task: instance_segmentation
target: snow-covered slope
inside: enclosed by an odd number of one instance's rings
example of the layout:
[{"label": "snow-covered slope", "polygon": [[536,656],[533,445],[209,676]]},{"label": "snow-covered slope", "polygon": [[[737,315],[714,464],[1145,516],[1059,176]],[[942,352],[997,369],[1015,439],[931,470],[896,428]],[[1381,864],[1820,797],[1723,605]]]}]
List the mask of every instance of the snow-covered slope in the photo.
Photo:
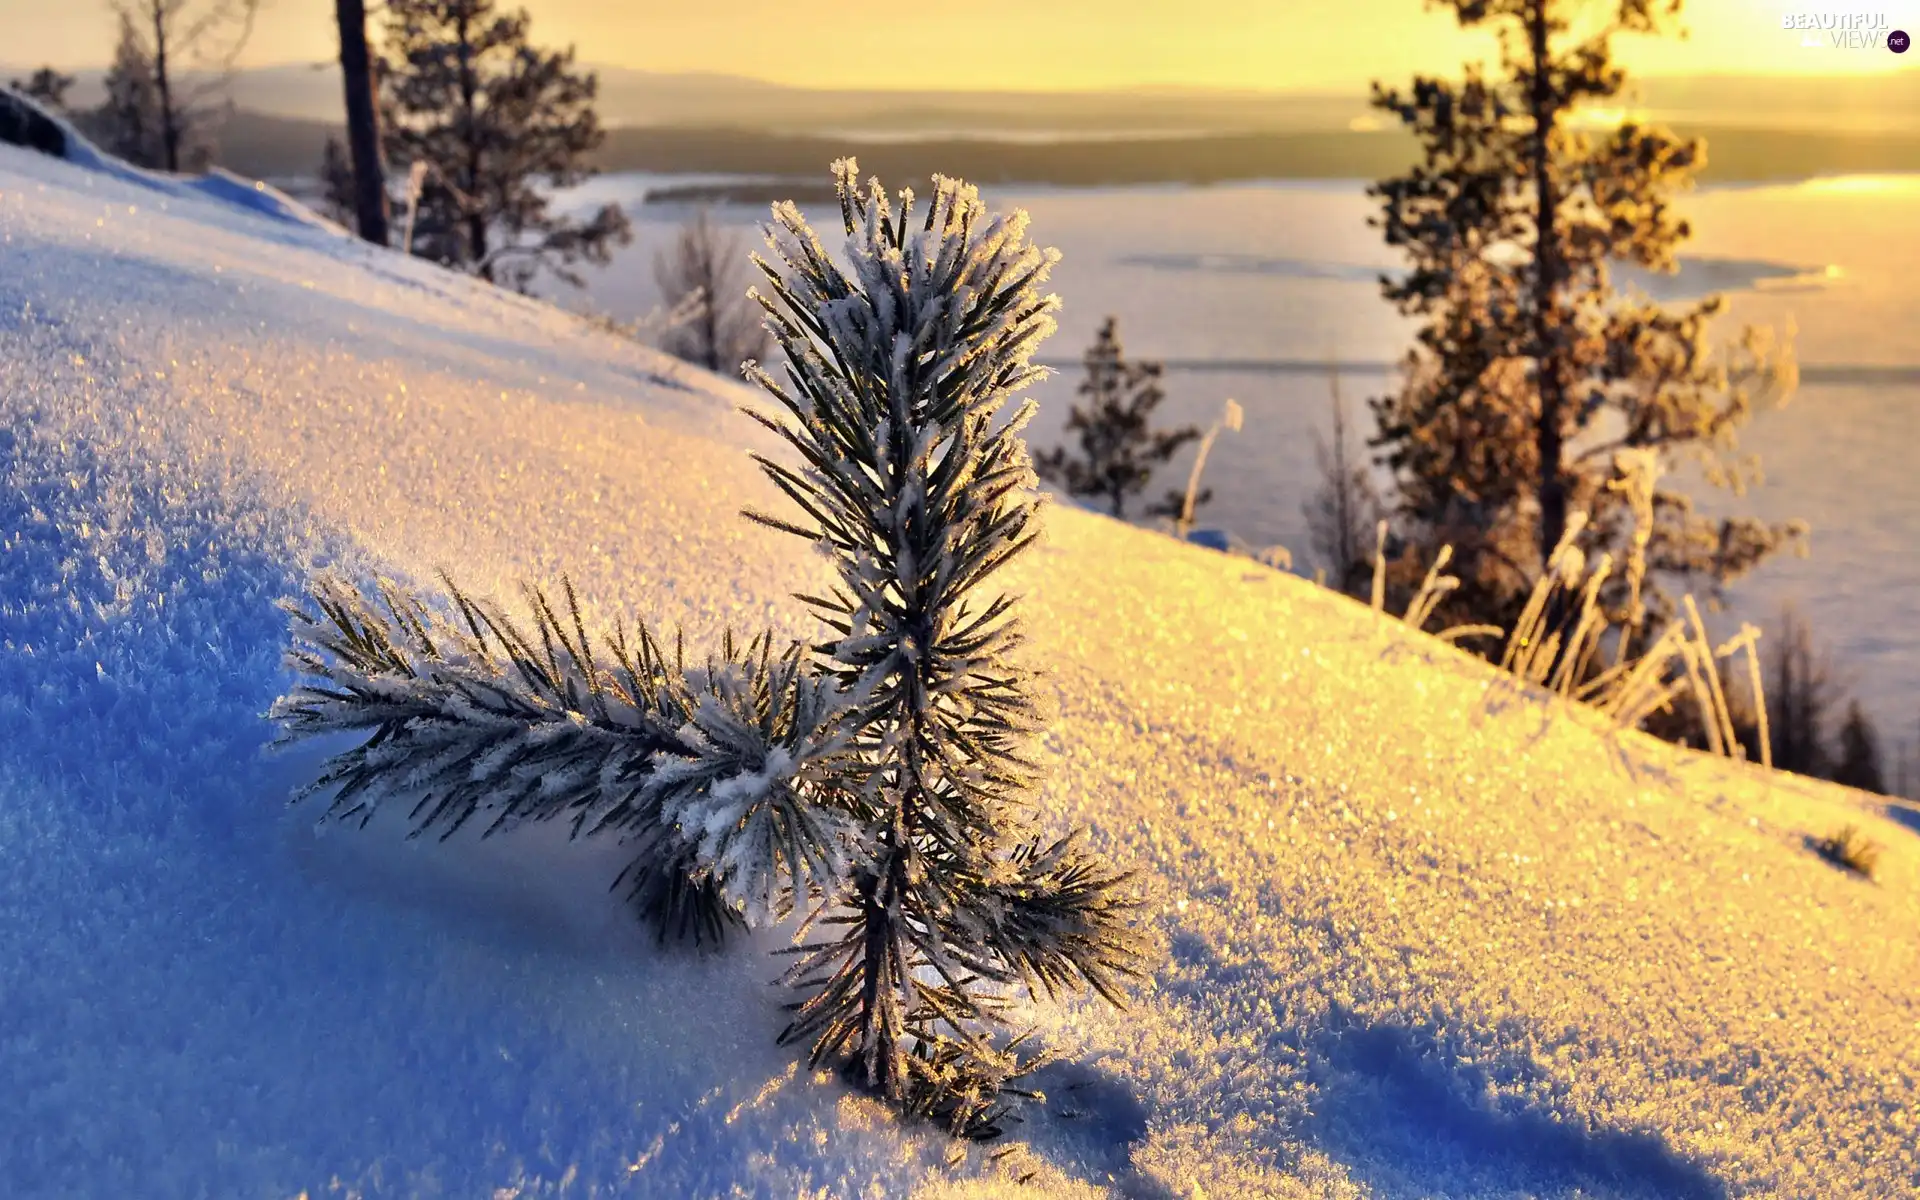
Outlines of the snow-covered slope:
[{"label": "snow-covered slope", "polygon": [[286,223],[328,231],[344,238],[352,234],[271,185],[242,177],[218,166],[200,175],[175,174],[138,168],[101,150],[66,119],[9,87],[0,86],[0,125],[11,124],[22,134],[29,122],[52,135],[41,152],[52,153],[88,171],[103,174],[143,190],[171,198],[208,198]]},{"label": "snow-covered slope", "polygon": [[[1015,570],[1059,709],[1046,740],[1050,805],[1143,875],[1166,958],[1131,1012],[1041,1010],[1047,1040],[1067,1056],[1009,1160],[942,1165],[949,1144],[891,1121],[778,1049],[777,965],[753,951],[709,960],[653,948],[609,896],[606,851],[538,836],[441,846],[402,843],[392,829],[319,834],[283,801],[310,761],[261,757],[286,629],[272,604],[323,563],[423,580],[442,567],[483,593],[569,572],[596,614],[685,623],[696,641],[732,625],[808,633],[787,593],[817,579],[822,564],[734,514],[771,498],[742,451],[757,439],[732,409],[747,393],[538,306],[299,224],[0,147],[0,1045],[0,1192],[10,1196],[1020,1196],[1013,1169],[1060,1196],[1912,1196],[1920,1186],[1920,844],[1852,794],[1676,752],[1510,690],[1485,668],[1295,578],[1060,506],[1044,547]],[[1849,820],[1887,845],[1878,884],[1842,875],[1804,844]]]}]

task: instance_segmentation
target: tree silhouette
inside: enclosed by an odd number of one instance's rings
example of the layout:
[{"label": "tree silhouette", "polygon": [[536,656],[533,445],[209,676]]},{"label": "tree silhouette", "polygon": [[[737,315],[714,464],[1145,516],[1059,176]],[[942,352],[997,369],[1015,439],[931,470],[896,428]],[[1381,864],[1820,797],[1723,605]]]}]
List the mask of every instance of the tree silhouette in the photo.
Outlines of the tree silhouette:
[{"label": "tree silhouette", "polygon": [[[1586,132],[1572,120],[1583,104],[1616,100],[1626,76],[1609,58],[1612,36],[1671,29],[1679,4],[1624,0],[1603,4],[1543,0],[1443,0],[1464,27],[1493,27],[1503,48],[1497,76],[1470,65],[1460,82],[1418,77],[1406,91],[1374,84],[1373,104],[1407,125],[1423,148],[1418,165],[1369,189],[1381,208],[1373,223],[1409,259],[1410,271],[1381,281],[1387,299],[1422,324],[1401,390],[1372,402],[1378,428],[1372,443],[1395,476],[1397,530],[1415,550],[1404,568],[1423,571],[1442,544],[1452,544],[1461,585],[1444,603],[1444,621],[1510,623],[1566,529],[1573,510],[1591,515],[1577,542],[1586,554],[1638,555],[1646,570],[1616,575],[1604,597],[1615,622],[1635,627],[1673,613],[1658,578],[1703,589],[1707,599],[1805,531],[1798,522],[1772,526],[1749,518],[1707,519],[1682,492],[1656,486],[1636,505],[1624,463],[1652,455],[1661,475],[1687,457],[1699,462],[1709,483],[1739,492],[1753,476],[1754,463],[1733,460],[1737,435],[1762,390],[1790,391],[1794,369],[1766,331],[1749,329],[1724,357],[1709,346],[1709,323],[1724,307],[1718,296],[1672,311],[1613,288],[1614,264],[1672,273],[1689,228],[1670,201],[1704,161],[1703,145],[1633,121],[1603,133]],[[1636,522],[1647,540],[1634,550]]]},{"label": "tree silhouette", "polygon": [[155,169],[164,165],[164,149],[161,135],[162,121],[152,58],[130,16],[123,12],[119,14],[119,33],[112,62],[104,77],[105,99],[93,115],[93,132],[104,149],[133,165]]},{"label": "tree silhouette", "polygon": [[1857,700],[1850,702],[1845,720],[1838,734],[1838,759],[1831,777],[1834,782],[1874,794],[1885,794],[1888,790],[1883,773],[1877,732]]},{"label": "tree silhouette", "polygon": [[358,189],[349,150],[339,137],[330,134],[324,143],[322,159],[318,172],[321,213],[344,226],[354,228],[358,217]]},{"label": "tree silhouette", "polygon": [[[116,0],[113,7],[122,20],[122,42],[131,39],[150,70],[157,123],[158,160],[154,165],[176,173],[184,166],[202,170],[211,158],[211,149],[202,139],[211,116],[206,106],[225,86],[236,59],[251,35],[260,0]],[[194,69],[203,76],[189,83],[182,68]]]},{"label": "tree silhouette", "polygon": [[1349,441],[1345,405],[1340,390],[1337,368],[1329,367],[1333,435],[1330,443],[1316,434],[1316,457],[1322,481],[1314,496],[1303,506],[1313,552],[1325,573],[1328,585],[1346,594],[1359,595],[1369,585],[1376,526],[1381,517],[1381,503],[1367,463],[1354,460]]},{"label": "tree silhouette", "polygon": [[25,79],[12,79],[9,84],[14,90],[54,111],[64,111],[66,107],[66,94],[76,81],[74,76],[65,74],[50,66],[41,66]]},{"label": "tree silhouette", "polygon": [[[1070,458],[1066,446],[1035,454],[1035,469],[1043,479],[1063,485],[1071,495],[1098,498],[1106,503],[1111,516],[1124,518],[1127,500],[1145,490],[1155,467],[1166,464],[1182,446],[1202,436],[1195,426],[1166,431],[1151,428],[1152,413],[1166,397],[1160,386],[1163,364],[1150,361],[1128,361],[1117,331],[1117,317],[1108,316],[1084,358],[1086,375],[1077,392],[1086,402],[1074,405],[1067,424],[1068,433],[1079,433],[1080,458]],[[1149,515],[1178,515],[1185,495],[1177,490],[1149,508]],[[1196,506],[1211,497],[1210,488],[1196,496]]]},{"label": "tree silhouette", "polygon": [[341,224],[352,224],[361,237],[374,244],[387,245],[389,238],[390,210],[379,130],[377,88],[367,36],[364,0],[336,0],[336,22],[339,33],[347,138],[342,160],[350,164],[345,177],[351,190],[351,222],[342,218]]},{"label": "tree silhouette", "polygon": [[594,174],[585,159],[605,137],[594,108],[598,78],[574,68],[574,51],[550,52],[531,45],[528,14],[501,12],[493,0],[388,0],[381,122],[388,158],[398,165],[423,161],[431,168],[421,193],[413,251],[524,292],[543,268],[579,287],[583,282],[571,268],[578,261],[605,264],[613,247],[631,241],[631,225],[618,205],[605,205],[583,223],[551,211],[549,190],[575,185]]},{"label": "tree silhouette", "polygon": [[716,372],[736,374],[745,360],[763,360],[772,348],[760,307],[748,297],[753,268],[744,240],[716,225],[704,207],[680,231],[671,247],[655,258],[655,274],[667,308],[682,318],[665,330],[660,345],[671,354]]}]

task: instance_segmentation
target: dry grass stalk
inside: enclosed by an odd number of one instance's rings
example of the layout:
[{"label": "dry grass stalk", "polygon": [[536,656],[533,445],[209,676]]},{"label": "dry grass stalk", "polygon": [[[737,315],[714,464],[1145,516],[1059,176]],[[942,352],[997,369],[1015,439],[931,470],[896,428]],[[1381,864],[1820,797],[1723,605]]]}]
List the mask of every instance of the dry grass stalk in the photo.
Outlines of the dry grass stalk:
[{"label": "dry grass stalk", "polygon": [[[1635,625],[1614,623],[1599,598],[1616,565],[1610,554],[1603,554],[1590,569],[1575,541],[1587,525],[1588,515],[1576,512],[1511,630],[1484,624],[1452,626],[1434,635],[1451,645],[1470,637],[1504,637],[1499,667],[1564,699],[1593,706],[1609,716],[1617,729],[1633,728],[1682,697],[1690,697],[1700,712],[1712,754],[1732,758],[1745,758],[1718,664],[1744,649],[1759,722],[1761,762],[1770,769],[1773,762],[1756,644],[1761,632],[1749,624],[1721,647],[1713,647],[1693,596],[1683,597],[1684,617],[1669,624],[1636,656],[1629,651]],[[1444,573],[1454,554],[1450,545],[1443,546],[1402,618],[1409,626],[1422,631],[1446,595],[1461,585],[1458,579]],[[1381,521],[1376,529],[1372,602],[1375,612],[1385,612],[1387,521]],[[1639,595],[1646,574],[1643,537],[1631,544],[1626,569],[1632,612],[1645,613]],[[1577,616],[1569,633],[1547,629],[1556,596],[1578,594]],[[1609,633],[1617,639],[1613,664],[1591,678],[1586,678]],[[1644,490],[1650,477],[1645,466],[1636,462],[1624,483],[1629,490]]]}]

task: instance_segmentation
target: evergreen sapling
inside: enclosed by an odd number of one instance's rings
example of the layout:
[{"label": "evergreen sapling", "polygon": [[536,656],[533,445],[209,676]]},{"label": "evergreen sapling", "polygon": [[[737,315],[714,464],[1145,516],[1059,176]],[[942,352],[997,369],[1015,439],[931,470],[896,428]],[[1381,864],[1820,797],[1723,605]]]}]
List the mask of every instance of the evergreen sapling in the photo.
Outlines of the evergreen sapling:
[{"label": "evergreen sapling", "polygon": [[443,614],[388,582],[367,595],[331,575],[315,582],[309,608],[290,604],[298,684],[273,707],[283,744],[348,733],[359,743],[332,756],[303,795],[330,795],[326,819],[368,822],[385,806],[404,807],[413,837],[477,827],[485,837],[531,822],[566,820],[575,837],[614,836],[631,848],[616,884],[661,937],[708,943],[805,912],[787,981],[802,992],[782,1042],[807,1041],[815,1064],[830,1061],[910,1116],[934,1118],[964,1137],[993,1136],[1024,1064],[1007,1029],[1018,992],[1056,994],[1086,985],[1117,1005],[1144,954],[1125,880],[1074,835],[1039,837],[1030,795],[1037,770],[1021,748],[1036,723],[1030,676],[1011,660],[1022,639],[1008,595],[980,596],[990,575],[1033,542],[1039,497],[1020,430],[1032,405],[1001,422],[1005,402],[1040,375],[1029,357],[1051,327],[1055,300],[1036,293],[1055,257],[1026,240],[1024,214],[990,218],[972,188],[943,178],[919,228],[906,192],[897,215],[877,183],[862,192],[849,160],[836,165],[851,274],[835,266],[791,203],[775,207],[768,296],[757,296],[788,359],[785,385],[748,363],[745,368],[792,420],[754,413],[801,455],[797,465],[757,460],[802,516],[747,515],[811,541],[833,561],[839,585],[807,600],[832,631],[822,644],[776,654],[769,634],[691,666],[677,638],[671,656],[645,625],[591,642],[570,585],[561,604],[529,591],[530,629],[447,583],[453,611]]},{"label": "evergreen sapling", "polygon": [[981,595],[992,573],[1033,544],[1040,498],[1021,430],[1033,412],[1030,400],[1002,421],[1006,403],[1043,375],[1030,356],[1053,327],[1057,299],[1037,293],[1058,257],[1027,240],[1025,213],[990,216],[971,186],[937,177],[931,202],[917,222],[912,192],[901,192],[897,212],[877,180],[862,188],[853,159],[835,163],[848,271],[837,265],[792,203],[776,205],[769,240],[776,262],[759,261],[772,293],[760,298],[788,363],[783,383],[751,363],[747,371],[785,413],[756,417],[800,454],[799,467],[757,458],[800,516],[748,515],[811,542],[832,561],[839,584],[824,596],[803,597],[838,636],[816,648],[817,661],[846,697],[843,729],[862,763],[847,785],[870,832],[846,888],[813,912],[788,981],[805,993],[782,1040],[810,1042],[813,1062],[838,1061],[864,1086],[963,1135],[996,1132],[996,1099],[1023,1067],[991,1033],[1007,1023],[1007,988],[1051,993],[1085,984],[1115,1003],[1142,955],[1118,874],[1073,836],[1049,841],[1030,832],[1035,767],[1021,746],[1036,724],[1030,675],[1012,662],[1022,637],[1009,595]]}]

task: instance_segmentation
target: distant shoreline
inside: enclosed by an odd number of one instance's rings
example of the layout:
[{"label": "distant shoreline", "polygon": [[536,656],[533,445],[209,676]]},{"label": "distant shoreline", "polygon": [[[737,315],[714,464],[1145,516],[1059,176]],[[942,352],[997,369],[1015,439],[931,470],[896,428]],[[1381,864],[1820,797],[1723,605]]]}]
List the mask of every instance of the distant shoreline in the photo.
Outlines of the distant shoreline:
[{"label": "distant shoreline", "polygon": [[[804,206],[831,204],[836,199],[832,184],[818,176],[806,177],[667,183],[648,189],[642,204],[662,208],[677,208],[741,206],[760,208],[785,200]],[[1064,191],[1129,188],[1201,188],[1246,185],[1344,185],[1364,189],[1375,177],[1359,176],[1309,176],[1299,175],[1220,180],[1153,180],[1129,183],[1066,184],[1041,181],[976,182],[983,188],[1000,191],[1049,189]],[[1855,171],[1748,179],[1705,179],[1696,184],[1696,191],[1730,190],[1785,186],[1833,178],[1920,175],[1920,168],[1904,171]],[[617,172],[605,175],[644,174],[671,180],[676,176],[652,171]],[[912,187],[917,195],[925,195],[927,179],[899,184]],[[880,174],[891,190],[897,190],[895,176]]]},{"label": "distant shoreline", "polygon": [[[1403,172],[1417,160],[1417,144],[1405,133],[1328,130],[1120,139],[1064,139],[1048,142],[956,138],[882,142],[728,129],[612,129],[596,163],[604,171],[818,179],[826,196],[825,167],[836,158],[852,153],[866,170],[892,183],[919,187],[937,171],[983,186],[1043,185],[1085,187],[1167,184],[1201,185],[1260,181],[1378,179]],[[1823,176],[1920,172],[1920,133],[1894,132],[1849,134],[1752,128],[1675,126],[1675,134],[1707,140],[1707,166],[1696,175],[1701,184],[1790,182]]]},{"label": "distant shoreline", "polygon": [[[794,191],[786,180],[818,180],[824,190],[831,161],[850,154],[890,185],[922,187],[935,171],[983,186],[1061,186],[1196,185],[1264,181],[1376,179],[1400,173],[1415,161],[1417,146],[1405,132],[1333,129],[1123,138],[1070,136],[1051,141],[952,137],[877,141],[848,136],[774,133],[740,127],[612,127],[592,162],[601,172],[779,178],[782,192]],[[1675,124],[1674,133],[1707,140],[1707,166],[1696,176],[1701,184],[1781,183],[1835,175],[1920,173],[1920,131],[1842,132]],[[326,139],[338,129],[328,123],[272,117],[243,110],[233,113],[220,133],[222,166],[251,177],[266,179],[311,175],[319,164]]]},{"label": "distant shoreline", "polygon": [[[1798,379],[1801,386],[1848,387],[1920,386],[1920,365],[1826,363],[1798,365]],[[1167,373],[1299,374],[1324,375],[1330,369],[1326,361],[1295,359],[1155,359]],[[1344,376],[1390,376],[1401,369],[1398,363],[1375,361],[1341,361],[1337,367]],[[1078,360],[1045,359],[1036,364],[1056,371],[1071,372],[1084,368]]]}]

